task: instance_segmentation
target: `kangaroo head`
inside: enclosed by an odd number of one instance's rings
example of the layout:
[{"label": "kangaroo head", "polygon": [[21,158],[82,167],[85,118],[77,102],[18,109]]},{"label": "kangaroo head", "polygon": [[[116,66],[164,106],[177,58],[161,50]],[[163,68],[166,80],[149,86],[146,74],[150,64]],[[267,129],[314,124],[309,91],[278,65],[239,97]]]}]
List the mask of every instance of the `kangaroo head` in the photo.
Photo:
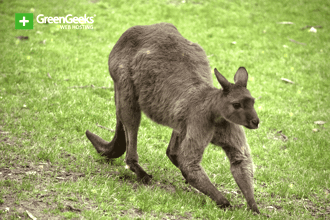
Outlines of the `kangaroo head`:
[{"label": "kangaroo head", "polygon": [[214,70],[215,75],[223,90],[221,97],[221,108],[220,106],[221,115],[224,119],[233,123],[245,126],[246,128],[253,129],[257,129],[259,124],[259,119],[256,112],[254,108],[254,99],[247,88],[248,73],[244,67],[240,67],[236,73],[234,77],[235,84],[230,83],[227,79],[218,72],[216,68]]}]

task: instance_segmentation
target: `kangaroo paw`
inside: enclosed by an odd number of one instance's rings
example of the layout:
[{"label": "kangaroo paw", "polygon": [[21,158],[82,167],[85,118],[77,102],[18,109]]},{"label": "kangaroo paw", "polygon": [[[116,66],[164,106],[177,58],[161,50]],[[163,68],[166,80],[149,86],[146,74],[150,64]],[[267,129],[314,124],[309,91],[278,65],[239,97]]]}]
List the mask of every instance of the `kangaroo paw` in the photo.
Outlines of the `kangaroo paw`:
[{"label": "kangaroo paw", "polygon": [[254,205],[251,205],[250,209],[254,212],[260,214],[260,212],[256,204],[252,204]]}]

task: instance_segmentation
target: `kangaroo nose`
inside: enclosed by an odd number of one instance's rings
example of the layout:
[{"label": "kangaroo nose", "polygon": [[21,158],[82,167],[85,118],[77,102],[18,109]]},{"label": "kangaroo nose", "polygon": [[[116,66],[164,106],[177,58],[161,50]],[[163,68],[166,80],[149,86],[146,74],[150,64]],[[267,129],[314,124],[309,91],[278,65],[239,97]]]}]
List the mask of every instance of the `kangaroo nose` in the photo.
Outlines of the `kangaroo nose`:
[{"label": "kangaroo nose", "polygon": [[259,123],[259,118],[255,118],[257,119],[254,119],[251,121],[253,125],[255,125],[257,128]]}]

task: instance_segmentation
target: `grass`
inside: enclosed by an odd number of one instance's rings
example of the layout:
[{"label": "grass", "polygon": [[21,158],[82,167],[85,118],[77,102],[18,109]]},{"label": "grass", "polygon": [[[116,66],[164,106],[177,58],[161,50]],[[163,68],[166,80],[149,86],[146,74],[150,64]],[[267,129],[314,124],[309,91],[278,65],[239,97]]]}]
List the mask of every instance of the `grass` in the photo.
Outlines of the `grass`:
[{"label": "grass", "polygon": [[[30,212],[37,217],[44,219],[56,216],[69,219],[79,218],[96,219],[118,218],[123,219],[148,219],[153,218],[178,219],[182,218],[223,219],[263,219],[269,217],[277,219],[329,218],[330,210],[329,120],[330,110],[329,79],[330,35],[329,27],[330,3],[326,1],[303,1],[297,0],[265,1],[253,0],[248,2],[239,0],[143,1],[31,1],[4,1],[0,3],[1,34],[0,45],[3,51],[0,56],[0,150],[3,157],[0,161],[0,218],[15,219],[29,216],[23,207],[28,207]],[[123,32],[131,26],[157,23],[169,22],[174,24],[184,37],[201,45],[209,57],[211,68],[215,67],[232,82],[234,74],[239,66],[245,66],[249,73],[248,87],[253,96],[257,98],[255,106],[262,124],[258,130],[245,129],[255,164],[255,196],[262,215],[254,215],[246,209],[246,203],[229,171],[228,160],[222,150],[210,144],[205,153],[202,163],[211,180],[236,207],[234,211],[218,209],[213,201],[197,192],[183,181],[180,171],[173,166],[165,154],[172,130],[156,124],[143,116],[139,133],[138,143],[140,163],[153,177],[154,183],[148,187],[138,183],[134,174],[125,169],[124,157],[115,160],[113,166],[104,162],[84,135],[86,128],[111,141],[113,133],[95,125],[98,124],[111,129],[115,128],[114,88],[107,69],[107,59],[112,48]],[[92,30],[64,30],[55,24],[39,24],[34,20],[34,30],[14,30],[14,13],[31,13],[48,16],[85,15],[95,17]],[[313,26],[322,25],[316,33],[308,32],[309,28],[301,29],[307,25]],[[30,205],[29,201],[39,202],[40,208]],[[295,84],[286,83],[280,78],[291,79]],[[29,40],[18,40],[17,36],[28,36]],[[325,121],[325,125],[317,125],[313,121]],[[278,24],[284,21],[290,21],[295,24]],[[220,88],[214,76],[214,85]]]}]

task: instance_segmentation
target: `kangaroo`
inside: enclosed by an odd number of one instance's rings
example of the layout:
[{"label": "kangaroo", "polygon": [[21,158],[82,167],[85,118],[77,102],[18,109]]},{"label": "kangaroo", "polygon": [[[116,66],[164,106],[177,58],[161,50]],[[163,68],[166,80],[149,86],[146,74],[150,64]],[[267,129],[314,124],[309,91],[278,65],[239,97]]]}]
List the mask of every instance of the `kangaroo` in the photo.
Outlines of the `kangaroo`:
[{"label": "kangaroo", "polygon": [[253,179],[253,169],[250,148],[246,141],[245,133],[241,125],[249,129],[258,129],[259,119],[254,108],[254,99],[247,88],[248,73],[244,67],[240,67],[234,77],[235,84],[231,83],[214,68],[214,74],[223,89],[218,89],[213,86],[212,76],[207,57],[204,51],[198,44],[190,42],[182,36],[174,25],[167,23],[161,23],[152,25],[132,27],[122,34],[109,55],[109,71],[114,83],[117,125],[112,142],[108,142],[87,130],[86,135],[98,152],[110,159],[119,157],[126,152],[125,161],[130,170],[134,172],[139,180],[145,183],[149,183],[151,178],[138,163],[137,138],[142,111],[153,121],[173,129],[171,138],[166,153],[171,162],[179,169],[188,183],[215,201],[218,206],[222,208],[230,206],[229,202],[217,189],[211,182],[200,164],[205,149],[210,142],[223,148],[230,162],[230,169],[235,180],[245,197],[249,208],[255,212],[260,213],[254,198]]}]

